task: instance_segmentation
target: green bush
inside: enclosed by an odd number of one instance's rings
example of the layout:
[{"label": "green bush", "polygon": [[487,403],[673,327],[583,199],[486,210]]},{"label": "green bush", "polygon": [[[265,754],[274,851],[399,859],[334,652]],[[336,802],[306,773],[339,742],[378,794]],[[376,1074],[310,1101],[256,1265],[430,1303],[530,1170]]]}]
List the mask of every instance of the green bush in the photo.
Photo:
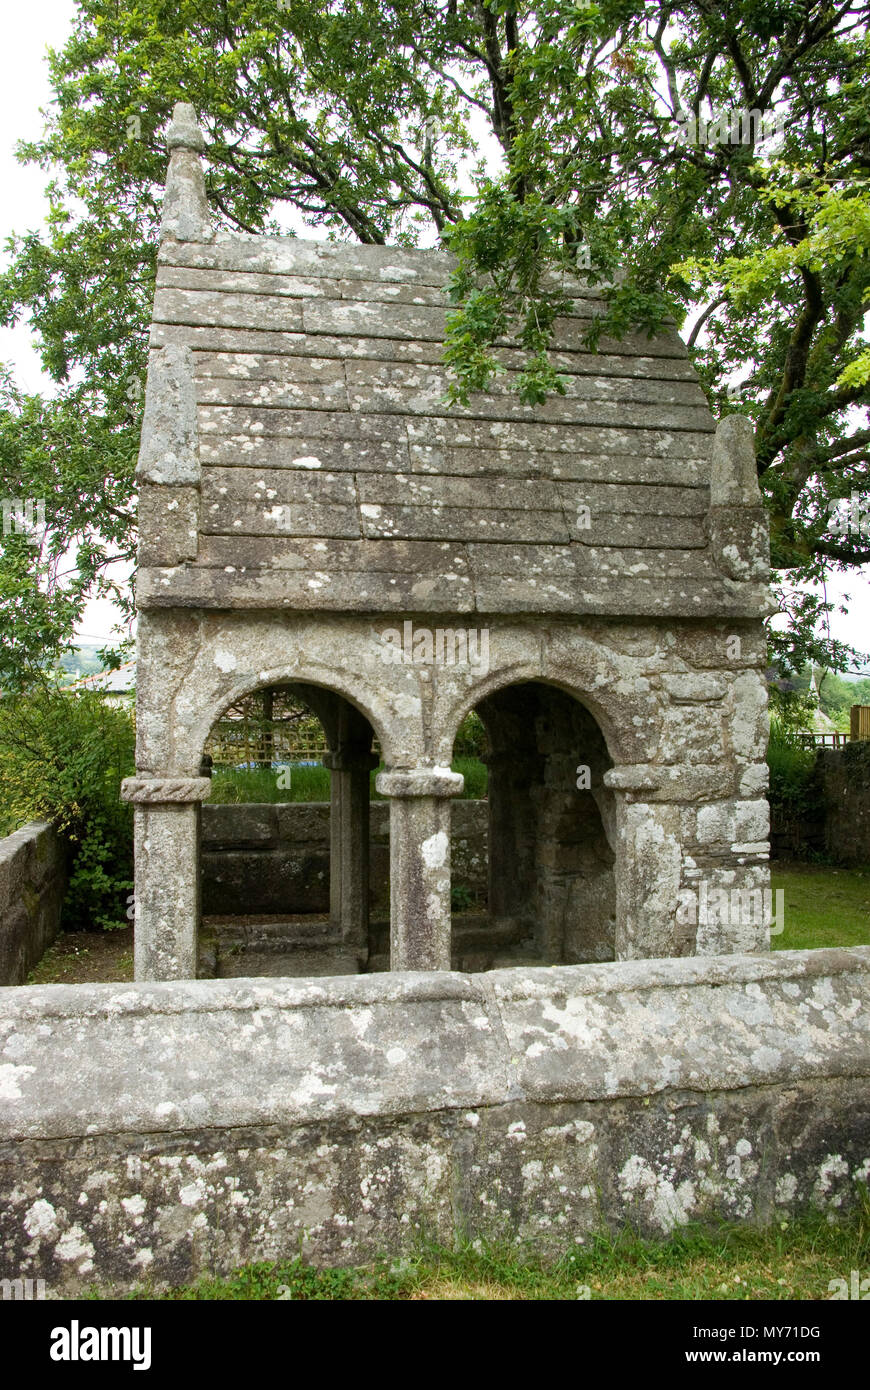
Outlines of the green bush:
[{"label": "green bush", "polygon": [[464,777],[465,783],[461,798],[478,800],[487,798],[488,772],[487,766],[476,757],[469,757],[455,756],[452,763],[452,770],[461,773]]},{"label": "green bush", "polygon": [[129,709],[109,706],[96,692],[71,693],[46,685],[0,700],[0,783],[4,834],[34,819],[52,822],[70,849],[70,880],[63,911],[62,926],[67,930],[125,925],[125,896],[132,888],[132,807],[119,801],[120,780],[134,771],[134,723]]},{"label": "green bush", "polygon": [[487,742],[485,728],[478,714],[473,709],[465,718],[457,731],[453,750],[454,758],[481,758],[487,748]]},{"label": "green bush", "polygon": [[793,730],[774,717],[771,721],[767,758],[770,774],[769,799],[772,810],[779,811],[784,820],[799,819],[809,814],[818,800],[815,772],[816,755],[814,749],[804,745]]},{"label": "green bush", "polygon": [[468,885],[461,883],[456,883],[451,886],[451,908],[453,912],[467,912],[474,906],[474,898],[471,890]]}]

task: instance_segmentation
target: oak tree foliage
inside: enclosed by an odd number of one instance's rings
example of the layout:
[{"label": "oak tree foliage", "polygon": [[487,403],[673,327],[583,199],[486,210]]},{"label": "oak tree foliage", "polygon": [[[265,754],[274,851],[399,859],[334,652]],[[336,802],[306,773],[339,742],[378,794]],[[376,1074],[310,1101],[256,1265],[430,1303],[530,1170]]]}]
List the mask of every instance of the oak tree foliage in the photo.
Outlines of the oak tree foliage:
[{"label": "oak tree foliage", "polygon": [[[49,530],[38,547],[19,535],[2,537],[0,683],[13,686],[63,645],[89,591],[112,588],[112,559],[134,556],[134,469],[166,152],[162,134],[177,99],[193,102],[207,136],[207,191],[218,226],[257,233],[288,228],[373,243],[448,245],[458,258],[446,355],[454,400],[488,388],[500,368],[498,341],[508,337],[526,351],[514,388],[531,404],[565,388],[548,352],[560,300],[553,276],[580,274],[603,286],[608,309],[589,334],[655,330],[669,314],[682,326],[715,414],[743,410],[755,426],[760,483],[770,510],[773,562],[782,577],[812,579],[870,561],[870,535],[838,522],[837,501],[870,491],[870,347],[864,327],[870,291],[870,94],[866,5],[828,0],[572,0],[80,0],[72,34],[49,58],[54,94],[42,140],[20,148],[50,179],[51,216],[47,231],[20,231],[0,287],[0,322],[30,321],[58,392],[47,398],[23,395],[7,376],[0,383],[0,475],[4,495],[45,497]],[[792,594],[788,636],[772,637],[782,659],[842,666],[849,654],[818,631],[824,602]]]}]

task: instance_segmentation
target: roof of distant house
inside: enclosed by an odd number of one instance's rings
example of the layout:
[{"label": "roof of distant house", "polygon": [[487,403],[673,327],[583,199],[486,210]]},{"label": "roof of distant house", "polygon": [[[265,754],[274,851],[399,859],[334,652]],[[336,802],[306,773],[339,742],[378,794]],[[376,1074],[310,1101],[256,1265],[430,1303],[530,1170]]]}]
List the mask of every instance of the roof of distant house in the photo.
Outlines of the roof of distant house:
[{"label": "roof of distant house", "polygon": [[116,670],[98,672],[75,681],[71,687],[74,690],[88,689],[102,691],[106,693],[125,693],[135,689],[136,664],[135,659],[124,663]]}]

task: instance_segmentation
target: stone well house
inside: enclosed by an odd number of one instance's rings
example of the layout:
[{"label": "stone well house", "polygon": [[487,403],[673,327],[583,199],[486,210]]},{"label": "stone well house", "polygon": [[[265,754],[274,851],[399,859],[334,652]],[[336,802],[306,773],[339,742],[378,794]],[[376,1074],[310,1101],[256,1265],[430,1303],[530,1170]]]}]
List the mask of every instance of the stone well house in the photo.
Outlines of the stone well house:
[{"label": "stone well house", "polygon": [[[450,967],[450,805],[462,782],[449,768],[455,732],[470,709],[478,709],[489,739],[489,915],[495,929],[532,937],[541,962],[580,962],[766,949],[768,929],[758,918],[710,920],[680,908],[699,885],[753,890],[767,885],[765,640],[767,538],[748,420],[733,414],[716,426],[677,332],[582,346],[597,291],[581,281],[568,285],[573,311],[557,322],[556,361],[569,382],[567,394],[531,408],[500,385],[467,408],[447,408],[442,353],[449,258],[437,252],[215,233],[210,223],[200,156],[205,144],[190,106],[178,105],[168,134],[170,155],[138,476],[141,537],[138,583],[137,776],[123,786],[136,811],[136,979],[191,978],[196,972],[203,749],[213,723],[232,702],[260,687],[290,686],[313,706],[328,735],[332,776],[331,916],[337,935],[366,962],[368,787],[374,734],[387,764],[378,784],[391,803],[391,969],[434,970]],[[520,356],[506,345],[503,365],[516,371]]]}]

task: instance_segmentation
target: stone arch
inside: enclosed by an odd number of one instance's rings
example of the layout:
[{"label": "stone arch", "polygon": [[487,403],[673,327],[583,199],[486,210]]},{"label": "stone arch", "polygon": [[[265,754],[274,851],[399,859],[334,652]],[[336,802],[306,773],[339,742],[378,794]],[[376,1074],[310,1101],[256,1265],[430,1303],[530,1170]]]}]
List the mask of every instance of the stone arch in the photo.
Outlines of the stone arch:
[{"label": "stone arch", "polygon": [[[488,900],[485,926],[461,915],[453,919],[453,955],[459,968],[485,968],[516,963],[576,963],[614,959],[616,947],[616,845],[614,795],[603,779],[613,765],[603,732],[588,707],[557,683],[517,679],[509,682],[489,682],[490,688],[474,707],[486,730],[489,786],[486,808],[488,827]],[[577,777],[581,759],[586,773]]]},{"label": "stone arch", "polygon": [[[201,908],[201,804],[209,795],[209,780],[201,775],[203,747],[215,722],[231,703],[267,685],[306,685],[342,701],[379,740],[388,757],[393,747],[404,750],[418,738],[414,719],[391,714],[389,691],[381,695],[366,676],[363,643],[358,644],[359,661],[328,663],[328,651],[305,653],[305,644],[326,641],[326,633],[310,622],[300,629],[265,622],[238,623],[186,615],[167,621],[161,616],[143,623],[142,641],[151,661],[151,677],[141,692],[137,779],[130,779],[129,798],[137,803],[135,820],[136,902],[136,979],[192,978],[197,972],[197,947]],[[331,770],[331,855],[330,920],[339,923],[349,948],[362,958],[367,954],[368,799],[371,739],[361,747],[353,729],[335,726]],[[282,649],[290,651],[286,660],[276,660]]]},{"label": "stone arch", "polygon": [[469,712],[498,690],[523,682],[540,682],[564,691],[587,709],[601,730],[614,766],[649,761],[658,738],[659,707],[648,681],[639,674],[634,679],[607,649],[587,639],[577,639],[570,644],[577,654],[569,661],[564,654],[551,654],[545,649],[534,657],[491,668],[486,674],[472,680],[460,689],[453,687],[438,709],[438,726],[432,730],[433,753],[437,761],[448,762],[458,728]]},{"label": "stone arch", "polygon": [[163,613],[141,616],[137,657],[144,673],[138,696],[137,766],[145,776],[195,776],[209,729],[227,705],[268,683],[306,683],[341,695],[363,713],[375,730],[386,760],[393,766],[412,766],[422,760],[425,741],[421,695],[415,670],[387,666],[380,660],[367,623],[266,615]]},{"label": "stone arch", "polygon": [[361,687],[358,677],[346,677],[345,673],[318,661],[310,661],[303,666],[284,664],[264,669],[241,678],[230,687],[224,687],[219,694],[215,691],[201,707],[201,711],[191,726],[190,738],[191,750],[190,756],[200,758],[211,728],[225,710],[236,701],[267,686],[290,685],[315,687],[326,694],[340,696],[356,709],[370,724],[387,760],[393,756],[396,739],[392,722],[377,693]]},{"label": "stone arch", "polygon": [[[290,797],[252,807],[256,845],[247,844],[244,829],[228,863],[235,880],[235,891],[221,908],[218,894],[211,892],[213,973],[311,975],[354,973],[365,969],[369,959],[370,847],[370,772],[379,760],[372,750],[376,730],[360,706],[330,684],[283,678],[277,671],[261,670],[252,692],[249,681],[239,682],[244,692],[221,701],[221,713],[236,701],[260,690],[284,690],[318,719],[328,746],[322,762],[329,771],[328,855],[317,832],[325,829],[320,808],[296,806]],[[218,822],[217,843],[226,845],[245,818],[241,807],[204,808],[203,815]],[[210,867],[214,873],[225,856],[212,852]],[[328,873],[328,894],[323,902],[324,885],[316,883]]]}]

